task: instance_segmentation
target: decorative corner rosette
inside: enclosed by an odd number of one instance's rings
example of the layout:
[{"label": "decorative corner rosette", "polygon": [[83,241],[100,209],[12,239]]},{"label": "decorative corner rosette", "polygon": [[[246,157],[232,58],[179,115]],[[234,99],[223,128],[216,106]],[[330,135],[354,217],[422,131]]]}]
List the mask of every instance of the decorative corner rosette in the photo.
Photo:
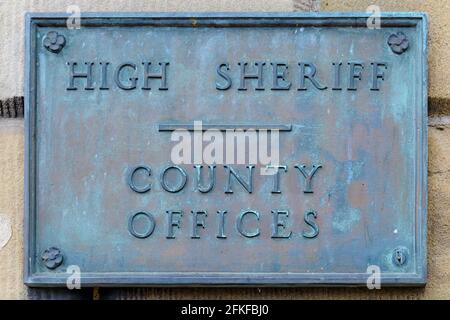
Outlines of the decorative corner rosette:
[{"label": "decorative corner rosette", "polygon": [[43,41],[43,46],[49,51],[53,53],[58,53],[62,50],[65,45],[66,41],[64,36],[60,34],[59,34],[55,31],[50,31],[44,36]]},{"label": "decorative corner rosette", "polygon": [[398,33],[391,34],[388,39],[388,44],[393,52],[397,54],[401,54],[407,50],[409,46],[409,42],[406,36],[403,32],[396,32]]},{"label": "decorative corner rosette", "polygon": [[42,260],[45,266],[49,269],[54,269],[61,265],[63,261],[63,255],[60,249],[55,247],[50,247],[44,251],[41,257]]}]

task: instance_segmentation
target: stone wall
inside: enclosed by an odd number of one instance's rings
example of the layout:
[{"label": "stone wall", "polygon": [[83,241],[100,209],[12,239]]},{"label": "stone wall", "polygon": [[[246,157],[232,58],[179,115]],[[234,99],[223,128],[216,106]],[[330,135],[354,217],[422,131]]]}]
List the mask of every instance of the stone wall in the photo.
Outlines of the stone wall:
[{"label": "stone wall", "polygon": [[[265,299],[308,299],[319,298],[389,299],[450,298],[450,116],[450,60],[448,35],[450,31],[450,1],[442,0],[418,1],[414,0],[384,1],[347,0],[343,1],[325,0],[320,1],[312,0],[194,0],[190,1],[162,0],[116,0],[112,1],[98,0],[48,0],[44,1],[20,0],[0,0],[0,38],[2,42],[0,49],[0,268],[0,299],[47,298],[77,298],[98,299],[121,298],[129,299],[144,298],[179,298],[214,299],[226,298]],[[34,11],[64,12],[72,4],[78,5],[82,11],[306,11],[310,10],[333,11],[365,11],[369,5],[379,5],[382,11],[423,11],[429,14],[430,27],[429,42],[430,89],[429,96],[429,207],[428,230],[428,262],[429,274],[428,285],[424,288],[386,288],[370,291],[364,288],[195,288],[85,289],[80,291],[27,289],[22,282],[23,239],[23,193],[24,143],[21,101],[23,95],[24,67],[24,13]]]}]

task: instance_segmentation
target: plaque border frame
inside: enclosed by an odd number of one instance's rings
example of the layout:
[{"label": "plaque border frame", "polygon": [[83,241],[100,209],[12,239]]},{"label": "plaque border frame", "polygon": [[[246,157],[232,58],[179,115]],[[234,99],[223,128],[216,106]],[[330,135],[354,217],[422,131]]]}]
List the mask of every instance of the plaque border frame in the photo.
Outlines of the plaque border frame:
[{"label": "plaque border frame", "polygon": [[[428,31],[427,14],[420,12],[381,12],[381,27],[415,27],[418,33],[417,40],[421,41],[420,55],[421,77],[417,80],[418,100],[415,106],[417,136],[415,178],[415,234],[414,239],[415,273],[381,273],[381,286],[424,286],[427,280],[427,208],[428,118],[427,102],[428,96],[428,67],[427,56],[428,52],[427,35]],[[25,127],[24,228],[24,245],[23,276],[24,284],[31,287],[65,287],[68,274],[60,272],[35,273],[33,269],[39,254],[35,251],[36,193],[35,134],[36,127],[35,116],[37,79],[35,67],[37,59],[36,40],[36,31],[38,27],[45,26],[61,27],[66,25],[67,18],[71,15],[64,13],[25,13],[25,64],[24,109]],[[352,286],[367,286],[368,273],[267,273],[213,272],[209,273],[193,272],[138,272],[101,273],[82,273],[81,286],[87,287],[180,286]],[[115,26],[119,25],[138,26],[208,26],[227,27],[234,26],[243,27],[298,26],[357,27],[366,26],[370,13],[303,13],[279,12],[257,13],[181,12],[156,12],[154,13],[82,13],[81,20],[83,26]]]}]

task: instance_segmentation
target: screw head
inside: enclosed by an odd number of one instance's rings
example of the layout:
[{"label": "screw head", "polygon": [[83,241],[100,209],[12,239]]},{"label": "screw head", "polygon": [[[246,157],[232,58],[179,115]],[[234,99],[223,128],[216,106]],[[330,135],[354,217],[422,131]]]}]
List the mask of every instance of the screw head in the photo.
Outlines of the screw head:
[{"label": "screw head", "polygon": [[63,261],[63,255],[58,247],[50,247],[43,252],[41,256],[42,261],[47,268],[52,270],[55,269],[61,265]]},{"label": "screw head", "polygon": [[402,266],[407,263],[408,257],[408,250],[404,247],[396,247],[393,252],[392,259],[393,263],[398,266]]}]

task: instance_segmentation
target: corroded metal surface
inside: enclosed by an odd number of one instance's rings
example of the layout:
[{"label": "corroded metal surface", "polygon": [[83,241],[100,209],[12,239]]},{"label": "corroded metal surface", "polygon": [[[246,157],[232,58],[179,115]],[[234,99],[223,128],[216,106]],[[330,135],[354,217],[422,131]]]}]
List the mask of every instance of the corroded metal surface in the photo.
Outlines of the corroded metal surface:
[{"label": "corroded metal surface", "polygon": [[[25,283],[33,286],[66,285],[68,266],[79,266],[82,286],[171,284],[176,285],[225,285],[248,284],[277,285],[354,284],[365,285],[373,266],[380,268],[382,285],[418,285],[426,283],[426,171],[427,155],[426,110],[426,18],[421,14],[403,13],[382,15],[381,29],[367,29],[365,15],[339,14],[83,14],[81,29],[67,30],[64,15],[34,14],[27,17],[26,124],[27,146],[25,224],[26,230]],[[181,126],[191,132],[195,121],[200,121],[222,133],[231,128],[280,129],[280,169],[277,175],[261,175],[261,165],[218,165],[171,164],[171,132]],[[208,174],[214,177],[214,183],[208,184]]]}]

